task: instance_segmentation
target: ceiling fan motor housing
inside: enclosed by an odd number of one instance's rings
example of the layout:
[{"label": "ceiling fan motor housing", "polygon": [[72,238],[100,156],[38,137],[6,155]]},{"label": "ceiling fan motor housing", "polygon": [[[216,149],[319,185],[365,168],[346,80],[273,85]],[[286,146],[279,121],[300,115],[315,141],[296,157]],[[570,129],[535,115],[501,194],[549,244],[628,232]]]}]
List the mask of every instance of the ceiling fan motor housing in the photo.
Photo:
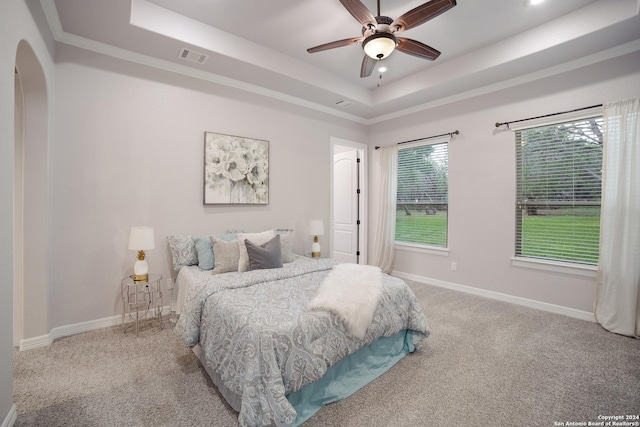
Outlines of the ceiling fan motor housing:
[{"label": "ceiling fan motor housing", "polygon": [[392,18],[385,16],[378,16],[374,19],[376,19],[376,25],[370,23],[362,28],[362,34],[365,38],[375,33],[382,32],[390,33],[394,32],[390,27],[393,22]]}]

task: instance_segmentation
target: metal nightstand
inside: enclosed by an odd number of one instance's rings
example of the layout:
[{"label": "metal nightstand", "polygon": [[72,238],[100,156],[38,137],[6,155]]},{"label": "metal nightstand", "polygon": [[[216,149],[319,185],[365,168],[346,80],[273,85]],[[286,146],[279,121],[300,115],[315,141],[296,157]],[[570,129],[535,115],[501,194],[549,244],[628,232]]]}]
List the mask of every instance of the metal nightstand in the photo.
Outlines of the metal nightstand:
[{"label": "metal nightstand", "polygon": [[[161,284],[162,276],[158,274],[149,274],[148,281],[134,281],[132,276],[125,277],[121,282],[121,292],[123,304],[122,322],[124,334],[135,325],[132,323],[126,324],[124,319],[128,316],[130,320],[135,320],[136,337],[139,332],[139,321],[147,318],[151,319],[150,312],[158,320],[160,331],[163,327],[162,320],[163,301],[162,288]],[[135,317],[132,315],[135,309]]]}]

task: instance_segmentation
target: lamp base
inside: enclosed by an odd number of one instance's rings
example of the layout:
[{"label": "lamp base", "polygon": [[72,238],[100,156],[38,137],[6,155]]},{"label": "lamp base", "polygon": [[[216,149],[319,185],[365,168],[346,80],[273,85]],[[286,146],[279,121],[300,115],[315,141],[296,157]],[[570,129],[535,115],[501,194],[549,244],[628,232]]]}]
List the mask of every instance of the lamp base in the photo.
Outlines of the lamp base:
[{"label": "lamp base", "polygon": [[318,237],[316,236],[315,235],[314,240],[311,249],[312,258],[320,258],[321,254],[321,247],[318,241]]},{"label": "lamp base", "polygon": [[134,282],[143,282],[148,281],[148,272],[149,270],[147,261],[143,259],[138,260],[134,265],[133,272],[133,276]]},{"label": "lamp base", "polygon": [[135,283],[136,282],[144,282],[148,281],[148,274],[140,275],[133,274],[132,277]]}]

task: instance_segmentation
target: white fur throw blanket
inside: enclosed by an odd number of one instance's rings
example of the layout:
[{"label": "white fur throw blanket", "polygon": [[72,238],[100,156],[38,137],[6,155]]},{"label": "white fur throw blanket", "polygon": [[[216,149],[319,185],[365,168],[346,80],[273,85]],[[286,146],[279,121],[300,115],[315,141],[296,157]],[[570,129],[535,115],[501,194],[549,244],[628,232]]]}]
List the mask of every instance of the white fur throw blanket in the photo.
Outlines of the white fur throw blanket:
[{"label": "white fur throw blanket", "polygon": [[328,274],[320,286],[317,294],[308,305],[308,310],[325,310],[335,314],[344,322],[347,333],[360,339],[364,337],[371,322],[379,300],[382,294],[381,286],[382,278],[381,270],[377,267],[352,264],[337,264]]}]

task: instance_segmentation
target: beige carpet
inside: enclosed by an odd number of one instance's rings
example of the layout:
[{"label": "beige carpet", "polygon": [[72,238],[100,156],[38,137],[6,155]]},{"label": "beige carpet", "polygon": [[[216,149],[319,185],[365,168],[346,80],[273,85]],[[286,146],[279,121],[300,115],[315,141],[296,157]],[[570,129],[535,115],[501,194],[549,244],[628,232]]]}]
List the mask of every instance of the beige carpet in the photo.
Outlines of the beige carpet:
[{"label": "beige carpet", "polygon": [[[407,356],[390,371],[349,398],[323,408],[303,426],[553,426],[557,423],[599,421],[599,416],[640,414],[640,341],[609,333],[596,324],[422,284],[410,283],[426,312],[432,332],[424,351]],[[172,332],[172,323],[166,322],[162,333],[146,326],[137,338],[132,334],[123,335],[120,326],[60,339],[49,347],[15,353],[14,396],[18,414],[15,426],[236,426],[237,414],[224,402],[195,357]]]}]

